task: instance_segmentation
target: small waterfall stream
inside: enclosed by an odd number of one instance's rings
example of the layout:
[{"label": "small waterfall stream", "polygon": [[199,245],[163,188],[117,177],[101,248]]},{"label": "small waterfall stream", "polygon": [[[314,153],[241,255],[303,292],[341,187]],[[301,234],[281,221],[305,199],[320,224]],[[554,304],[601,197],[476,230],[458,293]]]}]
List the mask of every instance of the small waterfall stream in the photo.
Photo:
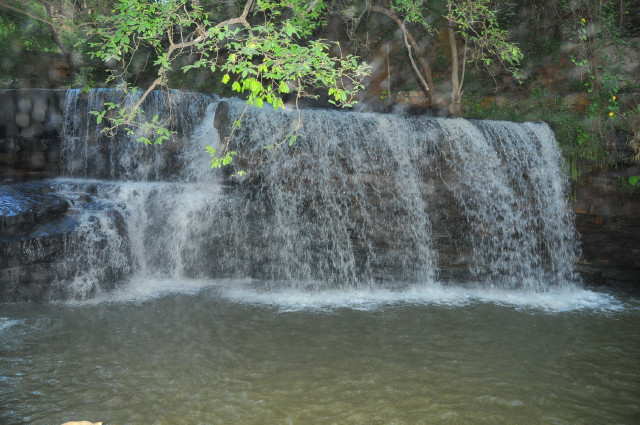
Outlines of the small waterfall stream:
[{"label": "small waterfall stream", "polygon": [[106,137],[89,111],[101,108],[104,102],[120,100],[118,91],[93,89],[88,95],[71,89],[66,99],[63,156],[64,178],[56,183],[57,192],[72,200],[80,230],[67,240],[69,255],[60,283],[80,298],[118,284],[125,285],[130,278],[177,279],[253,278],[264,288],[275,286],[317,290],[447,284],[542,292],[561,287],[573,287],[578,279],[572,267],[579,254],[558,147],[551,129],[544,123],[489,122],[319,110],[302,110],[303,126],[294,145],[267,151],[264,146],[281,141],[299,116],[293,111],[248,110],[231,143],[240,156],[234,165],[248,174],[240,179],[210,169],[204,146],[218,144],[245,109],[242,102],[183,92],[156,93],[142,106],[146,114],[170,117],[168,124],[178,134],[161,146],[145,146],[134,141],[138,135]]}]

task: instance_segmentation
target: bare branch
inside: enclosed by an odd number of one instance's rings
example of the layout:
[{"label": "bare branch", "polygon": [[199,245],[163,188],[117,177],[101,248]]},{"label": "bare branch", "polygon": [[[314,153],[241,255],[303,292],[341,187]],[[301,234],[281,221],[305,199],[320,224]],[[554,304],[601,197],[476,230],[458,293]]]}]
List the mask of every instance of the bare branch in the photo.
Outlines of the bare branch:
[{"label": "bare branch", "polygon": [[[153,90],[159,85],[163,82],[164,78],[162,75],[157,78],[153,82],[147,89],[145,92],[134,106],[131,111],[136,111],[142,104],[151,92]],[[130,124],[130,120],[127,120],[126,124]]]},{"label": "bare branch", "polygon": [[452,61],[451,77],[452,87],[452,96],[454,100],[458,94],[460,89],[459,68],[459,60],[456,40],[454,30],[452,26],[449,26],[448,31],[448,36],[450,45]]},{"label": "bare branch", "polygon": [[216,25],[216,28],[220,28],[225,26],[237,24],[243,24],[245,27],[250,28],[250,26],[247,20],[248,13],[250,12],[254,4],[255,0],[248,0],[242,13],[240,17],[231,19],[220,23]]},{"label": "bare branch", "polygon": [[411,44],[408,40],[407,31],[403,31],[404,36],[405,46],[406,46],[411,63],[414,70],[425,90],[425,91],[430,92],[429,86],[422,75],[417,66],[413,58],[412,52],[412,48]]}]

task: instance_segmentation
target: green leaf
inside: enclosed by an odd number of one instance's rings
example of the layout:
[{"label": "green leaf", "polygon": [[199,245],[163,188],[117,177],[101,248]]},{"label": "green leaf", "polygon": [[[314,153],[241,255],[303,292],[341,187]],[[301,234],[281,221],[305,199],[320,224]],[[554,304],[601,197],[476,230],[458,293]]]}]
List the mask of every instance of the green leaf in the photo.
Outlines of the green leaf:
[{"label": "green leaf", "polygon": [[233,159],[229,154],[227,154],[222,161],[222,165],[225,166],[231,163]]},{"label": "green leaf", "polygon": [[223,85],[224,84],[227,84],[230,79],[230,78],[229,74],[225,74],[222,80]]}]

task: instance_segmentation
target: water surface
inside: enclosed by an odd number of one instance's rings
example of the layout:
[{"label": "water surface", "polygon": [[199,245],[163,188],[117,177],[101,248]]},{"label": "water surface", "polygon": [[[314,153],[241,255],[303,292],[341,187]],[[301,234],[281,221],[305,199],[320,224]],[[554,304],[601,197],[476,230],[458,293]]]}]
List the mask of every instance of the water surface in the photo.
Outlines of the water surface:
[{"label": "water surface", "polygon": [[[419,424],[515,424],[637,423],[640,412],[640,302],[629,296],[586,291],[572,304],[566,294],[541,302],[499,298],[491,291],[471,293],[456,289],[426,290],[415,288],[399,293],[388,292],[350,294],[261,293],[251,289],[251,282],[156,282],[142,282],[94,301],[44,304],[0,304],[0,422],[4,424],[56,424],[71,420],[87,419],[112,424]],[[181,287],[183,292],[165,293],[164,289]]]}]

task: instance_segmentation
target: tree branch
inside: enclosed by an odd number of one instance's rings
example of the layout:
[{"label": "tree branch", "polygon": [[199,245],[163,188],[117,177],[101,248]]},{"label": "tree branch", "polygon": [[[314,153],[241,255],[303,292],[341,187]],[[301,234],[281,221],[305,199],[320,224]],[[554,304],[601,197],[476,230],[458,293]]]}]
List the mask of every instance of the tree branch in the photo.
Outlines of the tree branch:
[{"label": "tree branch", "polygon": [[451,79],[452,85],[452,100],[454,100],[460,89],[459,72],[459,61],[457,47],[454,30],[450,25],[448,31],[448,35],[450,46],[452,61]]},{"label": "tree branch", "polygon": [[[388,17],[394,21],[402,31],[404,35],[405,42],[412,65],[423,87],[429,98],[431,106],[435,104],[435,96],[433,92],[430,88],[434,86],[430,67],[420,53],[419,46],[407,28],[405,22],[403,21],[392,11],[379,6],[373,6],[370,0],[366,0],[366,8],[373,12],[382,14]],[[422,67],[422,72],[419,71],[412,55],[412,51],[414,51]]]},{"label": "tree branch", "polygon": [[[73,56],[66,46],[59,37],[52,23],[48,23],[47,26],[50,32],[51,38],[61,51],[65,57],[73,73],[75,70],[76,66]],[[47,3],[43,3],[45,9],[50,20],[52,21],[51,16],[51,6]]]},{"label": "tree branch", "polygon": [[[154,88],[163,82],[164,78],[162,75],[157,78],[153,82],[147,89],[132,109],[132,111],[136,111],[142,104]],[[126,123],[130,125],[130,119],[128,119]]]},{"label": "tree branch", "polygon": [[412,51],[412,46],[408,39],[407,32],[403,30],[405,44],[412,66],[422,85],[426,92],[430,93],[430,88],[423,76],[420,72],[413,58]]},{"label": "tree branch", "polygon": [[255,1],[256,0],[248,0],[242,13],[240,17],[231,19],[220,23],[216,25],[216,29],[228,25],[239,24],[243,24],[245,27],[250,28],[250,26],[246,18],[247,18],[248,14],[251,10]]},{"label": "tree branch", "polygon": [[319,0],[313,0],[311,4],[307,7],[306,12],[306,13],[310,13],[316,6]]},{"label": "tree branch", "polygon": [[[209,38],[210,34],[205,30],[199,28],[195,31],[200,33],[200,35],[194,39],[186,42],[174,43],[171,28],[167,32],[170,44],[167,52],[167,62],[169,62],[170,58],[174,51],[190,47],[195,45]],[[250,25],[246,19],[255,1],[256,0],[248,0],[240,17],[235,18],[219,23],[216,27],[217,29],[226,25],[241,24],[250,29]],[[137,110],[152,91],[154,89],[164,81],[164,75],[165,69],[163,66],[159,72],[159,76],[152,83],[143,94],[136,104],[133,106],[132,110]]]},{"label": "tree branch", "polygon": [[463,87],[465,77],[466,73],[467,53],[468,45],[468,37],[465,37],[464,42],[463,50],[462,67],[462,72],[461,76],[460,87]]},{"label": "tree branch", "polygon": [[0,7],[15,11],[28,17],[51,26],[52,22],[39,17],[32,14],[25,10],[20,9],[7,4],[2,1],[0,1]]}]

